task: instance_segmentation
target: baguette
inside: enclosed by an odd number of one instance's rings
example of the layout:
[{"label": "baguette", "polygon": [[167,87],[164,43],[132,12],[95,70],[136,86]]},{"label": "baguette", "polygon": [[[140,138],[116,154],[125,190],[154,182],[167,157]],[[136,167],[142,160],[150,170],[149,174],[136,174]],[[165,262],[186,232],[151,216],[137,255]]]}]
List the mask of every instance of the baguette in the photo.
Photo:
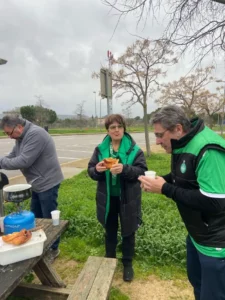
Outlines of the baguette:
[{"label": "baguette", "polygon": [[25,243],[29,240],[30,240],[32,236],[32,232],[28,230],[23,229],[19,232],[14,232],[14,233],[2,236],[2,240],[6,243],[12,244],[15,245],[20,245]]}]

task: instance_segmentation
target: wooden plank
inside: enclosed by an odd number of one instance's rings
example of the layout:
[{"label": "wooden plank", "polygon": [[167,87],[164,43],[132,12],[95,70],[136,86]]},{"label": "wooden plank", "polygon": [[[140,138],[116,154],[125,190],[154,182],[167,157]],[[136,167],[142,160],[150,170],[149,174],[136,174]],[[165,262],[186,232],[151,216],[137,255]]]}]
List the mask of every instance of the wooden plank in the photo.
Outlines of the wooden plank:
[{"label": "wooden plank", "polygon": [[[68,300],[83,300],[87,299],[88,296],[91,289],[97,273],[102,262],[103,258],[101,257],[94,257],[90,256],[85,264],[85,265],[77,279],[68,298]],[[97,300],[98,298],[94,299]]]},{"label": "wooden plank", "polygon": [[65,284],[60,277],[56,272],[49,262],[45,259],[43,258],[35,265],[33,269],[35,273],[43,285],[46,285],[56,287],[63,287],[67,286]]},{"label": "wooden plank", "polygon": [[102,262],[100,266],[94,282],[91,290],[88,296],[87,300],[96,300],[96,299],[100,300],[104,300],[108,299],[109,292],[112,282],[117,264],[117,259],[109,258],[103,258]]},{"label": "wooden plank", "polygon": [[46,300],[54,299],[61,300],[67,300],[69,293],[70,295],[71,290],[71,286],[65,289],[66,288],[57,288],[51,287],[35,284],[28,284],[22,283],[13,291],[12,295],[14,296],[21,297],[30,297],[34,300],[41,300],[39,299]]}]

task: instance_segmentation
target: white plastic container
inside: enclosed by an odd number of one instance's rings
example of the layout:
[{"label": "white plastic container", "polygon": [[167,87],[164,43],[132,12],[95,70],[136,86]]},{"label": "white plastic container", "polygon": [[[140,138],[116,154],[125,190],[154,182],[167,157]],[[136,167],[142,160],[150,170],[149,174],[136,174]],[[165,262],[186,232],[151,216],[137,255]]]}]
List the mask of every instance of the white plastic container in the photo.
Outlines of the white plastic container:
[{"label": "white plastic container", "polygon": [[4,266],[13,263],[31,258],[42,255],[43,251],[44,243],[45,242],[47,238],[43,230],[39,230],[35,232],[32,232],[32,236],[30,240],[27,243],[17,246],[11,244],[5,243],[2,239],[2,237],[0,237],[0,265]]}]

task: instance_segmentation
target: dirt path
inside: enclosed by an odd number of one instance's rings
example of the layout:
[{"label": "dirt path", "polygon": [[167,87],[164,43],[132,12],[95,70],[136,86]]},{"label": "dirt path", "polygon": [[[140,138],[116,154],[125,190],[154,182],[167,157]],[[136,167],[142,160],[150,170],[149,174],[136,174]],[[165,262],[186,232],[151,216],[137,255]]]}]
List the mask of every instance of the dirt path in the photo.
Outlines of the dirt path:
[{"label": "dirt path", "polygon": [[113,286],[117,287],[122,292],[130,297],[130,300],[170,300],[174,299],[181,300],[194,300],[192,289],[187,281],[183,280],[161,280],[155,276],[151,276],[145,280],[135,280],[130,283],[126,283],[119,279],[115,279],[113,282]]},{"label": "dirt path", "polygon": [[[134,279],[131,283],[127,283],[122,280],[122,275],[120,271],[117,271],[113,281],[112,286],[119,289],[123,293],[128,296],[130,300],[194,300],[192,289],[188,281],[186,280],[161,280],[155,276],[149,276],[146,280]],[[59,258],[54,262],[53,266],[60,275],[63,280],[66,284],[74,284],[79,272],[79,266],[77,262],[72,260],[69,261]]]}]

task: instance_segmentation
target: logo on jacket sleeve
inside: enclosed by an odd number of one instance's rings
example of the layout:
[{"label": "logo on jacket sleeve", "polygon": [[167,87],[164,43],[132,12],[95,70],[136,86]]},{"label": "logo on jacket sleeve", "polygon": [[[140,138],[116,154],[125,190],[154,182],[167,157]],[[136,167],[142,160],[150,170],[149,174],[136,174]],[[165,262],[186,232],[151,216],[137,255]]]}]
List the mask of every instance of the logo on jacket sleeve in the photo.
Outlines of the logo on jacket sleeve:
[{"label": "logo on jacket sleeve", "polygon": [[181,165],[180,170],[183,175],[185,173],[187,169],[185,161],[185,159]]}]

